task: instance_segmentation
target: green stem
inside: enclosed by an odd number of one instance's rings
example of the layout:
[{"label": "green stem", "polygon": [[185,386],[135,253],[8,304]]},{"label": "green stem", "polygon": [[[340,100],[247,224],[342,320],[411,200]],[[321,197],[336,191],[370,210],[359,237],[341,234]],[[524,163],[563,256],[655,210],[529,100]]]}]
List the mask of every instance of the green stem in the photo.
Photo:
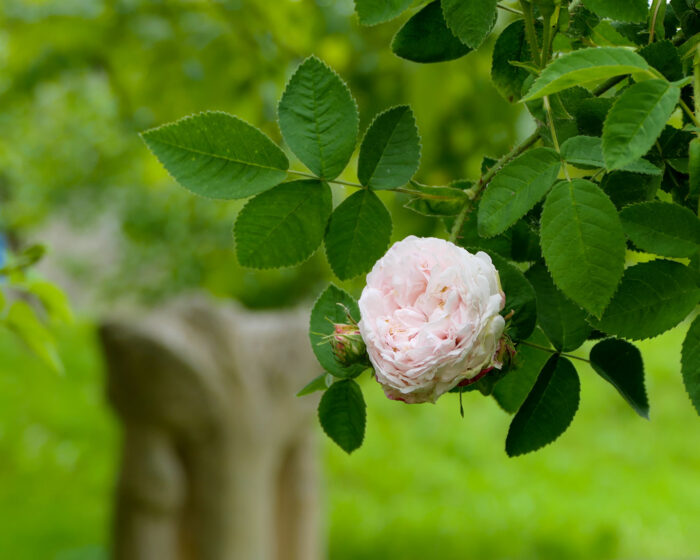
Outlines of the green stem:
[{"label": "green stem", "polygon": [[470,207],[469,203],[465,202],[452,227],[448,238],[450,242],[455,243],[464,222],[467,214]]},{"label": "green stem", "polygon": [[498,3],[497,8],[501,9],[501,10],[515,14],[521,16],[524,14],[520,11],[505,5]]},{"label": "green stem", "polygon": [[[545,109],[547,114],[550,130],[554,147],[557,153],[561,155],[559,142],[558,141],[554,120],[548,96],[544,96],[543,100]],[[571,181],[568,170],[566,162],[563,162],[563,167],[565,176],[567,181]]]},{"label": "green stem", "polygon": [[519,341],[518,344],[522,344],[544,351],[549,352],[553,354],[558,354],[561,356],[582,361],[590,364],[590,360],[581,357],[566,353],[560,352],[554,349],[543,346],[525,341]]},{"label": "green stem", "polygon": [[696,116],[687,104],[681,98],[680,101],[680,105],[683,110],[688,116],[695,125],[695,126],[700,127],[700,122]]},{"label": "green stem", "polygon": [[652,17],[650,22],[649,39],[649,44],[653,43],[657,19],[659,11],[663,1],[665,5],[666,0],[654,0],[653,4],[653,8]]},{"label": "green stem", "polygon": [[540,51],[537,39],[537,35],[534,24],[534,18],[532,6],[527,0],[520,0],[520,3],[523,10],[523,14],[525,25],[525,34],[531,50],[533,61],[537,67],[541,67],[541,61],[539,55]]}]

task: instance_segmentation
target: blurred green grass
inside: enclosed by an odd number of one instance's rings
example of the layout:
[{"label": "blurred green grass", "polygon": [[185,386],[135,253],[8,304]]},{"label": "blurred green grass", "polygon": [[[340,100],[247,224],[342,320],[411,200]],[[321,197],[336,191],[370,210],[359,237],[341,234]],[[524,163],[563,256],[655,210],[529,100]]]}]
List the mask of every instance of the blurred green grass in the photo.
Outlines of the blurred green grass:
[{"label": "blurred green grass", "polygon": [[[408,406],[385,399],[379,387],[370,378],[363,381],[368,407],[368,435],[364,446],[350,457],[323,439],[329,557],[333,559],[521,559],[697,558],[700,520],[700,422],[688,400],[680,380],[678,356],[686,325],[641,345],[645,359],[652,412],[650,423],[640,419],[604,381],[586,367],[581,367],[582,403],[573,425],[559,441],[537,453],[516,459],[507,458],[503,449],[509,418],[493,401],[474,393],[464,394],[465,418],[460,419],[456,396],[448,395],[437,405]],[[84,322],[59,334],[67,375],[61,378],[49,372],[5,335],[0,341],[0,557],[14,559],[96,560],[108,557],[110,502],[117,457],[118,429],[102,395],[102,368],[92,326]]]}]

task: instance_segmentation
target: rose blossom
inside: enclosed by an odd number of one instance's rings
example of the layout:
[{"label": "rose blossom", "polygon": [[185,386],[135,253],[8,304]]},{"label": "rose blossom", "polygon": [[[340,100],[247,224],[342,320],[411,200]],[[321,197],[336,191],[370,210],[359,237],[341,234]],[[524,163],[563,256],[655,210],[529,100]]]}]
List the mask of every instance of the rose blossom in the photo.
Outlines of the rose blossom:
[{"label": "rose blossom", "polygon": [[483,252],[473,254],[445,240],[410,236],[391,247],[370,272],[359,302],[361,317],[359,328],[378,380],[388,397],[410,403],[431,402],[463,381],[471,379],[488,367],[501,367],[495,357],[505,323],[499,312],[504,308],[505,298],[500,286],[499,276],[489,256]]}]

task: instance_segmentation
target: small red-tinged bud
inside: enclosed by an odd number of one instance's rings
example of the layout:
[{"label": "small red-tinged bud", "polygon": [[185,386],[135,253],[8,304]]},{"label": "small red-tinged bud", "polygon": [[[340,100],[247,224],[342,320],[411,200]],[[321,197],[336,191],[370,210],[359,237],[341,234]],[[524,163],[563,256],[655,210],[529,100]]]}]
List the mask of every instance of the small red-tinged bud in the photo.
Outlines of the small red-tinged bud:
[{"label": "small red-tinged bud", "polygon": [[337,360],[345,366],[367,361],[367,356],[366,347],[356,323],[355,324],[334,324],[334,332],[330,337],[330,342]]}]

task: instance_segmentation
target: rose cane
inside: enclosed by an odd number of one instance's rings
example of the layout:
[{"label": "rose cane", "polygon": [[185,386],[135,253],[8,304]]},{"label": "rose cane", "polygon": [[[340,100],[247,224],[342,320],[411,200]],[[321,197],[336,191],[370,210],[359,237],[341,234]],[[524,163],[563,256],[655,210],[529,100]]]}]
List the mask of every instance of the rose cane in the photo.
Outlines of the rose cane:
[{"label": "rose cane", "polygon": [[498,273],[487,254],[480,252],[475,255],[445,240],[410,236],[392,246],[371,271],[359,302],[361,317],[359,328],[378,381],[389,398],[410,403],[435,402],[439,396],[465,381],[474,379],[489,368],[501,369],[505,346],[502,339],[505,321],[498,313],[504,308],[505,297],[501,289]]}]

